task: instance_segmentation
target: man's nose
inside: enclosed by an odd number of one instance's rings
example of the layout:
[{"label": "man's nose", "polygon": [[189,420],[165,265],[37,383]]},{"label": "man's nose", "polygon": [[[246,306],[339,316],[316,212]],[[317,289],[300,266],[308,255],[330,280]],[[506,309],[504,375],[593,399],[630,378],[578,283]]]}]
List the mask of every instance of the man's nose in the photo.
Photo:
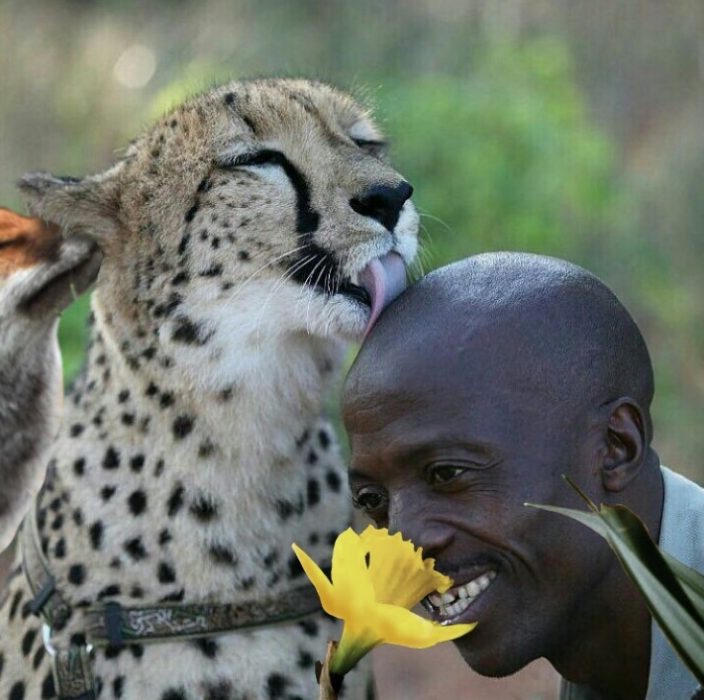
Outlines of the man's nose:
[{"label": "man's nose", "polygon": [[390,231],[394,229],[398,221],[402,207],[413,193],[413,187],[408,183],[404,181],[394,187],[384,184],[373,185],[358,196],[350,199],[350,207],[359,214],[372,218],[378,221]]},{"label": "man's nose", "polygon": [[454,529],[446,524],[430,519],[419,510],[400,505],[390,508],[388,528],[390,535],[400,531],[404,539],[410,539],[416,547],[423,547],[423,558],[438,557],[442,551],[450,545],[454,537]]}]

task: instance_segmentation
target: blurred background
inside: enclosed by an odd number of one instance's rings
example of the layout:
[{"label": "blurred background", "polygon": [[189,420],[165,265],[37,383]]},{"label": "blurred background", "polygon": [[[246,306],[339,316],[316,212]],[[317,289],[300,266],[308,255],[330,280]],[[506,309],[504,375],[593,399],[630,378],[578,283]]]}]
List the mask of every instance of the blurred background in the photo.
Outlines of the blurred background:
[{"label": "blurred background", "polygon": [[[0,204],[22,210],[13,182],[25,171],[42,170],[76,176],[106,168],[143,127],[188,95],[224,79],[281,75],[313,77],[329,81],[371,104],[392,139],[394,162],[415,186],[415,202],[422,213],[425,270],[483,250],[518,249],[563,256],[594,271],[619,295],[637,319],[651,350],[656,370],[655,445],[665,463],[704,483],[704,431],[700,426],[704,408],[704,196],[704,4],[699,0],[382,0],[158,0],[0,0]],[[385,651],[376,658],[382,673],[382,699],[447,697],[554,698],[554,679],[540,663],[512,682],[480,681],[467,672],[450,647],[427,654]],[[81,364],[87,299],[79,299],[62,319],[61,338],[68,380]]]}]

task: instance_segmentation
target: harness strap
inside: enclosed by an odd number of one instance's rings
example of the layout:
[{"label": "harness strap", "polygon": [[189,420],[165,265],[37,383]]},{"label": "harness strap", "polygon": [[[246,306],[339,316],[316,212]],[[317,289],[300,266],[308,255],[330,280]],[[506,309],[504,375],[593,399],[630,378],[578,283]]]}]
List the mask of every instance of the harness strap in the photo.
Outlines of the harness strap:
[{"label": "harness strap", "polygon": [[295,621],[319,612],[321,608],[317,594],[311,584],[282,593],[275,599],[235,604],[173,604],[154,606],[124,607],[115,602],[87,608],[82,612],[86,624],[85,633],[89,642],[97,646],[119,646],[132,643],[155,643],[177,639],[188,639],[220,634],[236,630]]},{"label": "harness strap", "polygon": [[80,609],[84,622],[84,630],[88,643],[84,645],[71,645],[66,649],[55,648],[50,641],[51,630],[62,630],[71,615],[72,608],[59,591],[41,547],[37,524],[35,507],[30,511],[22,526],[20,538],[24,572],[33,597],[30,603],[31,612],[42,616],[46,622],[45,646],[51,657],[56,690],[59,700],[94,700],[95,694],[90,655],[93,646],[108,646],[119,647],[130,644],[152,643],[210,636],[254,627],[267,626],[301,620],[322,610],[316,591],[310,584],[281,593],[265,601],[253,601],[234,604],[167,604],[151,606],[124,607],[114,601]]}]

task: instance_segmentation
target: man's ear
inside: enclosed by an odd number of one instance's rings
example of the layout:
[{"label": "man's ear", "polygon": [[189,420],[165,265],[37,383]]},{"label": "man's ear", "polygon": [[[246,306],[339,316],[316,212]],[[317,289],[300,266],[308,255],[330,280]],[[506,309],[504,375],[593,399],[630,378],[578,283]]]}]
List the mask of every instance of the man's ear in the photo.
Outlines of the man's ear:
[{"label": "man's ear", "polygon": [[609,492],[621,492],[636,477],[642,466],[646,451],[646,433],[644,415],[639,405],[632,398],[624,397],[611,402],[605,407],[608,411],[605,428],[604,445],[605,449],[601,464],[601,475],[603,487]]},{"label": "man's ear", "polygon": [[122,164],[119,164],[102,174],[81,179],[54,176],[47,173],[30,173],[22,177],[17,185],[27,202],[31,213],[45,221],[56,224],[67,232],[84,234],[102,243],[116,234],[119,228],[118,217],[119,200],[118,195],[118,174]]}]

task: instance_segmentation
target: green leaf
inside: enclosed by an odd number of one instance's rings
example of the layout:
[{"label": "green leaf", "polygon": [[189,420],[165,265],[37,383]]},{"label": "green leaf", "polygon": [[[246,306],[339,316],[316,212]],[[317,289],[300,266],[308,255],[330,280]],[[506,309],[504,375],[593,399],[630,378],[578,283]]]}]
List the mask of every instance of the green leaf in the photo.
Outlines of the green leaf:
[{"label": "green leaf", "polygon": [[606,539],[626,572],[640,590],[654,618],[684,663],[695,676],[700,683],[704,683],[704,575],[686,566],[668,555],[662,553],[652,540],[645,526],[639,518],[624,506],[596,506],[575,485],[569,482],[587,503],[592,513],[565,508],[532,504],[527,505],[566,516],[585,525]]}]

